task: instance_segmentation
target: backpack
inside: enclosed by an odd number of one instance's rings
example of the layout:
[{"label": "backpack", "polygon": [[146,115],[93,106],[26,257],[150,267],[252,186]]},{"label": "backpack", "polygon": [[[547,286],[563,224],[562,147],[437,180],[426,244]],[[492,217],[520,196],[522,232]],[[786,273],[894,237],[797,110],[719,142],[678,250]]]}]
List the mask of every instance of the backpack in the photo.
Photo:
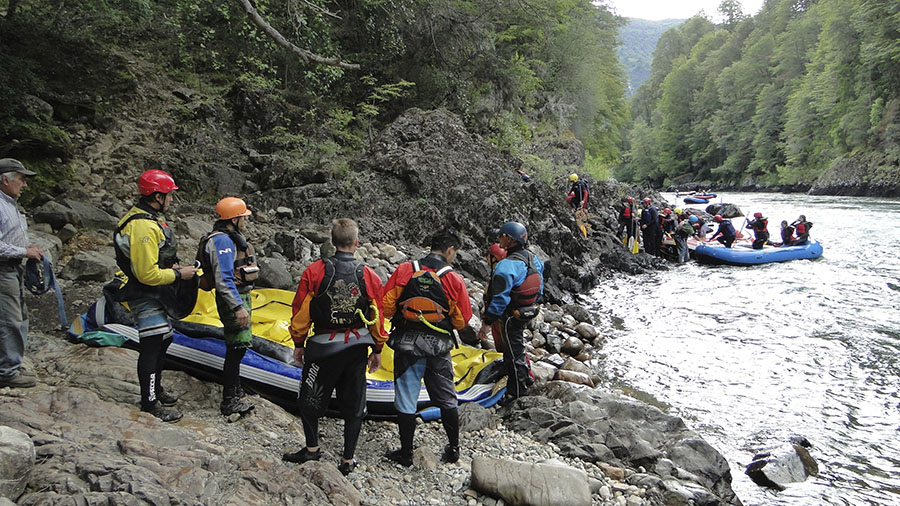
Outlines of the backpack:
[{"label": "backpack", "polygon": [[397,301],[397,314],[403,318],[399,323],[428,328],[448,335],[452,329],[449,317],[450,306],[449,301],[443,288],[441,278],[453,270],[448,264],[435,271],[428,270],[421,267],[418,261],[413,261],[412,264],[414,273],[403,289]]},{"label": "backpack", "polygon": [[323,259],[325,266],[325,272],[322,281],[310,303],[310,316],[316,333],[321,333],[325,331],[342,330],[353,328],[360,328],[365,326],[361,314],[365,314],[370,304],[364,277],[365,265],[356,261],[344,261],[332,257]]}]

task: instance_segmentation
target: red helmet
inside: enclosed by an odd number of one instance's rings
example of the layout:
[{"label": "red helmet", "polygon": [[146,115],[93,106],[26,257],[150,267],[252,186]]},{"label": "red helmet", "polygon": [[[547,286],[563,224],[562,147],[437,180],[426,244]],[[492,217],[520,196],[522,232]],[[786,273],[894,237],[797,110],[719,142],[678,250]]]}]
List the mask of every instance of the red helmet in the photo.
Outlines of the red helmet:
[{"label": "red helmet", "polygon": [[717,214],[718,215],[715,215],[713,219],[714,219],[715,222],[719,222],[723,221],[723,217],[722,216]]},{"label": "red helmet", "polygon": [[673,211],[669,208],[665,208],[663,212],[665,213],[663,214],[670,215],[672,212]]},{"label": "red helmet", "polygon": [[634,202],[634,198],[632,197],[628,197],[627,200],[628,203],[632,203]]},{"label": "red helmet", "polygon": [[643,200],[644,203],[650,204],[651,202],[651,198],[649,197],[645,197]]},{"label": "red helmet", "polygon": [[763,217],[763,214],[760,212],[755,212],[754,215],[754,217],[758,219]]},{"label": "red helmet", "polygon": [[162,193],[167,193],[178,189],[172,176],[161,170],[152,169],[142,173],[138,180],[138,187],[141,194],[147,196],[157,192]]}]

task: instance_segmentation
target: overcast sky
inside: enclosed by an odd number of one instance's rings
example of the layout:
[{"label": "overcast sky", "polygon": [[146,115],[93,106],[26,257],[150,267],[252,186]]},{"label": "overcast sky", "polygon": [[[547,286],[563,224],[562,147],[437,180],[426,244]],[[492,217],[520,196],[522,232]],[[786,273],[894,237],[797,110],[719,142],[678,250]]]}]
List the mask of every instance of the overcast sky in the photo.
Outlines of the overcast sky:
[{"label": "overcast sky", "polygon": [[[631,18],[638,18],[651,20],[674,19],[687,19],[698,13],[701,9],[716,22],[719,17],[717,9],[722,0],[605,0],[605,4],[611,7],[620,16]],[[744,14],[755,15],[760,9],[764,0],[740,0]]]}]

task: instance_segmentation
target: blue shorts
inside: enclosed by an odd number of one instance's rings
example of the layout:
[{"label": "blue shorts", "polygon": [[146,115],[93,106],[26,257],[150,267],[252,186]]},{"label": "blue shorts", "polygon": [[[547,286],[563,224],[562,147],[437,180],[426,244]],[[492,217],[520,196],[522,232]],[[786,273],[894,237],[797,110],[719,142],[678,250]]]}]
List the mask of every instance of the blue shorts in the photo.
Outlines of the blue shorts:
[{"label": "blue shorts", "polygon": [[139,338],[160,336],[164,339],[172,336],[172,328],[168,317],[161,303],[155,299],[147,298],[133,300],[128,303],[130,307],[138,328]]},{"label": "blue shorts", "polygon": [[458,404],[457,393],[454,386],[452,361],[449,353],[436,357],[418,357],[403,353],[395,353],[394,357],[395,407],[399,413],[408,414],[415,414],[417,410],[417,404],[423,377],[427,392],[432,404],[442,409],[455,409]]}]

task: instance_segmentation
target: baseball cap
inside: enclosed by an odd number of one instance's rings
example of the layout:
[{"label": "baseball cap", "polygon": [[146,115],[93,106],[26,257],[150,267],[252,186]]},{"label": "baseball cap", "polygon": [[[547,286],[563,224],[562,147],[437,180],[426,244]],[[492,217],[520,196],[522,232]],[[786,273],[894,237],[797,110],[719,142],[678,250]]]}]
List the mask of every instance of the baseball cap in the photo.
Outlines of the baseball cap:
[{"label": "baseball cap", "polygon": [[37,174],[30,170],[26,169],[22,163],[15,159],[11,158],[4,158],[0,160],[0,174],[10,172],[17,172],[22,174],[26,176],[32,176]]}]

